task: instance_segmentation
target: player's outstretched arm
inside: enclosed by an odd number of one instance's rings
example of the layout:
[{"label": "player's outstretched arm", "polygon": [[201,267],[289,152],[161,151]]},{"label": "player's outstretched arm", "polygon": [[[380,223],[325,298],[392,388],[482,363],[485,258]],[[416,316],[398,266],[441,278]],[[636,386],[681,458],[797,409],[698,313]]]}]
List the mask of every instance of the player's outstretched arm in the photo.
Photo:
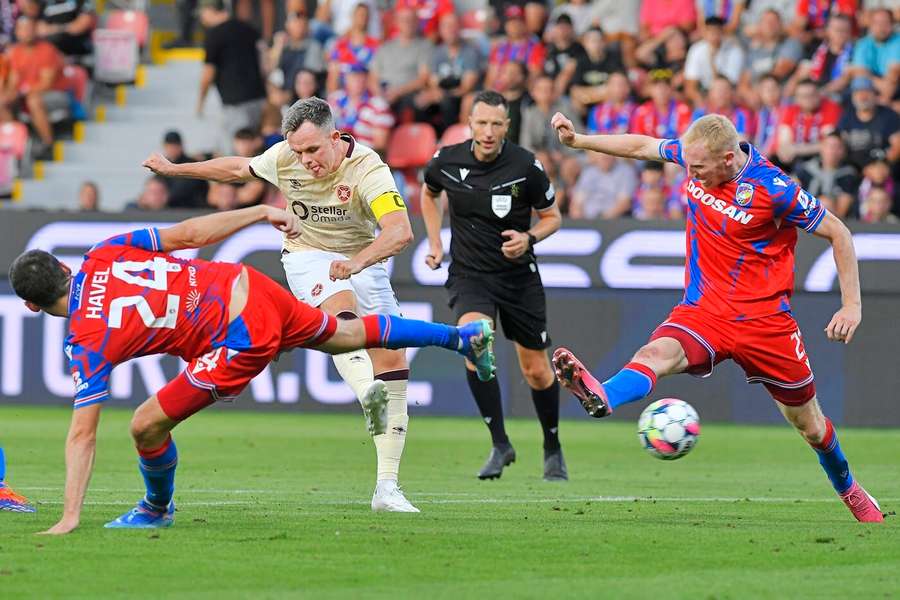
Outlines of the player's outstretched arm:
[{"label": "player's outstretched arm", "polygon": [[297,238],[300,234],[300,222],[298,217],[292,213],[271,206],[259,205],[240,209],[210,214],[185,220],[171,227],[159,230],[162,250],[168,252],[175,250],[190,248],[198,248],[217,243],[250,225],[266,220],[289,238]]},{"label": "player's outstretched arm", "polygon": [[250,169],[251,158],[234,156],[230,157],[220,157],[205,161],[176,164],[171,162],[159,153],[152,153],[141,165],[157,174],[167,177],[194,178],[226,183],[234,183],[250,181],[255,179]]},{"label": "player's outstretched arm", "polygon": [[834,341],[842,341],[846,344],[850,342],[861,321],[861,295],[859,279],[858,265],[851,233],[841,220],[827,211],[822,221],[813,234],[828,240],[832,247],[841,292],[842,306],[835,314],[825,330],[828,339]]},{"label": "player's outstretched arm", "polygon": [[663,140],[647,136],[632,134],[610,135],[591,135],[579,134],[575,131],[573,123],[561,113],[557,112],[551,119],[551,125],[556,129],[561,143],[572,148],[600,152],[620,157],[641,160],[664,161],[659,152],[659,145]]},{"label": "player's outstretched arm", "polygon": [[53,535],[60,535],[68,533],[77,528],[80,522],[80,515],[84,499],[92,473],[96,446],[96,434],[102,404],[98,403],[74,410],[66,443],[65,455],[66,465],[66,478],[63,514],[58,523],[43,533]]}]

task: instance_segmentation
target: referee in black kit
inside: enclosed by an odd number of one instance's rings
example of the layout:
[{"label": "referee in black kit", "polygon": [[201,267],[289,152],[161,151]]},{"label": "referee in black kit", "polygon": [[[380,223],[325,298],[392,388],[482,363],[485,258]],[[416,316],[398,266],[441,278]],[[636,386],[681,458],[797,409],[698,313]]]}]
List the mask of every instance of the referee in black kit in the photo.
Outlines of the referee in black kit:
[{"label": "referee in black kit", "polygon": [[[442,148],[426,167],[421,205],[430,247],[426,262],[433,270],[440,267],[444,253],[440,235],[443,210],[439,193],[447,191],[452,237],[448,280],[449,302],[460,324],[483,318],[495,320],[498,314],[506,338],[513,340],[523,376],[527,382],[544,435],[544,480],[553,481],[569,479],[558,436],[559,412],[559,388],[545,351],[551,342],[547,332],[545,295],[532,246],[559,230],[562,217],[554,202],[555,192],[539,161],[531,152],[505,139],[509,125],[507,101],[498,92],[484,91],[477,94],[468,120],[474,139]],[[515,461],[516,455],[505,431],[500,388],[496,377],[486,383],[478,379],[471,364],[466,363],[468,384],[492,436],[493,448],[478,477],[482,479],[500,478],[504,467]],[[539,216],[532,227],[532,211]]]}]

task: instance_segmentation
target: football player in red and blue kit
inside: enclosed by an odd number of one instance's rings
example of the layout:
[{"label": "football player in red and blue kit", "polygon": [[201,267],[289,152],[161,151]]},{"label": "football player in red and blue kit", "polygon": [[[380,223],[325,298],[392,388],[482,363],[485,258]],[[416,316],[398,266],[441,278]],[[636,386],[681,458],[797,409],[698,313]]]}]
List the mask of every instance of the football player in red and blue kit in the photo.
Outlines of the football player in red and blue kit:
[{"label": "football player in red and blue kit", "polygon": [[749,383],[762,383],[777,402],[782,413],[814,449],[835,490],[859,522],[882,522],[884,517],[876,501],[854,480],[830,419],[823,415],[816,398],[814,377],[790,303],[793,286],[794,252],[798,228],[828,240],[832,245],[841,291],[842,305],[824,331],[829,339],[849,343],[861,320],[861,301],[857,263],[851,235],[844,224],[748,143],[741,142],[732,123],[722,115],[710,114],[695,121],[681,139],[664,140],[638,135],[578,135],[565,115],[558,113],[550,120],[564,145],[633,159],[674,162],[686,168],[689,176],[686,238],[685,297],[623,369],[601,384],[568,349],[558,348],[553,359],[558,378],[594,417],[605,417],[619,406],[649,396],[659,377],[685,372],[702,377],[710,376],[715,364],[730,357],[744,369]]},{"label": "football player in red and blue kit", "polygon": [[[76,274],[46,251],[30,250],[17,258],[9,270],[12,287],[32,311],[70,318],[70,332],[64,344],[75,386],[74,412],[66,444],[66,481],[64,511],[60,521],[45,533],[64,534],[77,527],[94,460],[96,432],[101,408],[108,397],[108,379],[114,366],[135,357],[161,353],[179,356],[189,363],[185,370],[135,410],[131,428],[147,493],[134,508],[105,526],[116,528],[150,528],[171,526],[174,515],[174,478],[179,456],[170,432],[184,419],[217,401],[233,398],[281,352],[309,346],[332,354],[373,347],[398,348],[438,346],[457,351],[476,364],[480,378],[493,378],[492,332],[486,321],[458,327],[381,315],[343,321],[296,300],[290,292],[252,268],[237,264],[180,259],[168,252],[213,244],[256,222],[267,221],[289,237],[300,235],[300,220],[292,213],[264,205],[190,219],[165,229],[147,228],[111,238],[91,248]],[[383,429],[387,388],[370,411],[376,429]]]}]

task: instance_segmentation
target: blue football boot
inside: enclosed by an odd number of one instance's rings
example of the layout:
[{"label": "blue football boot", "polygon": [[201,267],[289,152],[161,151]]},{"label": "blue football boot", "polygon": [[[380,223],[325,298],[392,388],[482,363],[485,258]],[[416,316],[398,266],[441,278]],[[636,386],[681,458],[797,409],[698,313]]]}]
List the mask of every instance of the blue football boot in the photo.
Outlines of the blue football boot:
[{"label": "blue football boot", "polygon": [[175,504],[171,502],[165,511],[160,511],[152,507],[143,498],[136,506],[116,519],[105,524],[104,528],[124,528],[147,529],[164,528],[169,527],[174,523]]},{"label": "blue football boot", "polygon": [[493,348],[494,333],[489,320],[483,319],[457,327],[462,344],[459,352],[475,365],[477,377],[482,381],[488,381],[493,378],[496,370]]}]

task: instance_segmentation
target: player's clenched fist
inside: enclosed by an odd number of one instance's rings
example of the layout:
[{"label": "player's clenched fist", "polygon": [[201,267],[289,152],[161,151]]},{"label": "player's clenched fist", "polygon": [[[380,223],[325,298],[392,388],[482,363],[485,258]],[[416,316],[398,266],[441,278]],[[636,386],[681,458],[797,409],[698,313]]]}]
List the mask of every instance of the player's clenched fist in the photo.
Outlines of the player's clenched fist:
[{"label": "player's clenched fist", "polygon": [[557,130],[560,143],[566,146],[573,146],[576,136],[575,128],[572,122],[560,112],[556,112],[551,119],[551,126]]},{"label": "player's clenched fist", "polygon": [[163,156],[158,153],[152,153],[142,164],[142,166],[149,169],[155,173],[163,176],[170,175],[171,162]]},{"label": "player's clenched fist", "polygon": [[429,251],[425,258],[425,262],[428,267],[433,270],[436,270],[440,268],[442,263],[444,254],[443,250],[442,243],[438,242],[437,244],[430,244]]},{"label": "player's clenched fist", "polygon": [[294,239],[301,235],[301,222],[298,216],[290,212],[272,207],[267,205],[266,210],[266,218],[269,223],[284,234],[287,238]]},{"label": "player's clenched fist", "polygon": [[343,260],[341,261],[333,261],[330,266],[330,271],[329,276],[332,281],[349,279],[351,276],[360,272],[363,269],[352,260]]},{"label": "player's clenched fist", "polygon": [[843,341],[846,345],[850,342],[855,332],[861,321],[861,307],[858,305],[844,306],[835,314],[825,330],[828,339],[834,341]]}]

